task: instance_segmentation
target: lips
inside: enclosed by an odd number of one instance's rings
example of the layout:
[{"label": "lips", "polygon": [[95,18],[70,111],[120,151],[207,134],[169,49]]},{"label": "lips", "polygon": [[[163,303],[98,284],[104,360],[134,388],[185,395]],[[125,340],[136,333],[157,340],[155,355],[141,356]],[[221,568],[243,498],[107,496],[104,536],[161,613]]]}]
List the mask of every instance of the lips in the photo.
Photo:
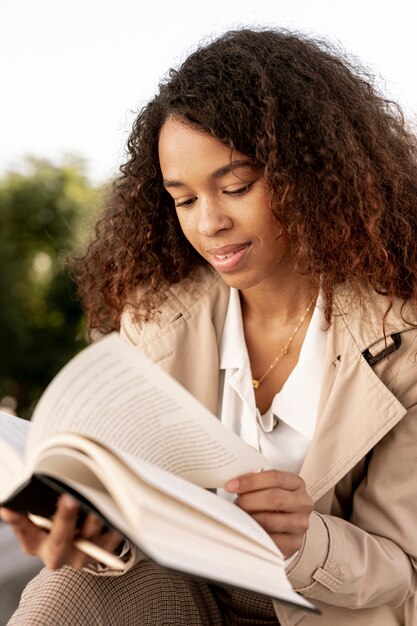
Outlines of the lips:
[{"label": "lips", "polygon": [[229,256],[250,245],[250,242],[241,242],[243,243],[232,244],[226,245],[221,247],[208,249],[207,253],[213,256],[221,257],[225,257]]},{"label": "lips", "polygon": [[243,243],[232,244],[216,248],[212,248],[207,251],[211,259],[211,264],[220,272],[237,270],[242,264],[251,244],[250,242],[241,242]]}]

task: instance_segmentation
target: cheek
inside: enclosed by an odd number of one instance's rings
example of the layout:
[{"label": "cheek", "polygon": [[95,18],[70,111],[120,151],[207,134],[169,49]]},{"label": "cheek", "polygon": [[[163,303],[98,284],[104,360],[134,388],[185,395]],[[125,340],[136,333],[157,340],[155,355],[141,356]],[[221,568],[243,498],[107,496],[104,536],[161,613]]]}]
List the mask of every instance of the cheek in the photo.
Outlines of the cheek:
[{"label": "cheek", "polygon": [[267,240],[273,240],[277,241],[282,237],[283,233],[283,228],[281,223],[274,217],[270,211],[266,211],[261,215],[259,215],[259,222],[262,226],[263,237]]},{"label": "cheek", "polygon": [[181,215],[181,217],[177,211],[177,216],[180,227],[184,235],[190,243],[194,246],[195,236],[195,228],[193,228],[191,217],[186,215]]}]

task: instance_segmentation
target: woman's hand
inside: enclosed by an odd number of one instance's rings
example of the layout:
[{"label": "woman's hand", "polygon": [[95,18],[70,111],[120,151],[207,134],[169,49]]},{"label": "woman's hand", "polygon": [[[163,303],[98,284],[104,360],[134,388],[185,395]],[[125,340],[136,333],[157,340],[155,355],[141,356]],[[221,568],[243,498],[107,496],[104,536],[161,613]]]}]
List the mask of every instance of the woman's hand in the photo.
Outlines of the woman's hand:
[{"label": "woman's hand", "polygon": [[229,492],[238,494],[235,503],[254,518],[267,532],[280,549],[285,558],[289,558],[301,548],[309,523],[309,518],[313,510],[313,502],[307,493],[304,481],[297,474],[281,471],[271,470],[262,472],[243,475],[226,483],[225,488]]},{"label": "woman's hand", "polygon": [[59,499],[51,530],[47,532],[34,524],[26,516],[5,508],[1,509],[1,519],[11,526],[23,550],[26,554],[39,557],[48,569],[57,569],[64,565],[69,565],[75,568],[80,569],[93,562],[92,558],[77,550],[73,545],[75,537],[90,540],[107,551],[113,552],[120,543],[122,539],[121,535],[113,530],[102,534],[102,524],[96,516],[92,514],[88,515],[81,529],[77,529],[76,525],[79,512],[79,508],[75,500],[66,494]]}]

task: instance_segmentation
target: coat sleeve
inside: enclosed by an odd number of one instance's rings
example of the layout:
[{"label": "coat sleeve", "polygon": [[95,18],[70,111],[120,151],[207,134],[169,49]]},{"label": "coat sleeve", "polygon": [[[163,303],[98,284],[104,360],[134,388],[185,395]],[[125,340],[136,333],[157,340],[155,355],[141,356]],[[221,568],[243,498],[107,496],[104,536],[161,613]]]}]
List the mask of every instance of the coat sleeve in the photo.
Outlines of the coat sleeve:
[{"label": "coat sleeve", "polygon": [[310,599],[352,609],[374,607],[385,604],[396,607],[417,592],[417,416],[416,389],[417,385],[416,340],[414,340],[405,362],[406,366],[399,370],[392,390],[408,410],[405,416],[374,448],[369,456],[366,473],[354,492],[351,507],[351,513],[348,519],[313,512],[303,548],[298,558],[288,569],[289,579],[296,590]]}]

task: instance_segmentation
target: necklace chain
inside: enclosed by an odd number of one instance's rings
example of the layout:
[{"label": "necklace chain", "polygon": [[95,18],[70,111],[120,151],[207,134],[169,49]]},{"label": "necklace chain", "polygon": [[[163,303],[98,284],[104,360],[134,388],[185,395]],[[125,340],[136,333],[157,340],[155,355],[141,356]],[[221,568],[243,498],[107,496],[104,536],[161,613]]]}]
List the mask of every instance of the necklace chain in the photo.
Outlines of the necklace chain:
[{"label": "necklace chain", "polygon": [[314,303],[314,298],[309,304],[304,313],[300,318],[298,323],[293,331],[284,347],[280,351],[273,361],[269,366],[262,376],[258,379],[253,378],[252,381],[253,387],[255,390],[259,388],[260,385],[266,377],[276,365],[284,355],[286,355],[293,340],[302,326],[305,319]]}]

